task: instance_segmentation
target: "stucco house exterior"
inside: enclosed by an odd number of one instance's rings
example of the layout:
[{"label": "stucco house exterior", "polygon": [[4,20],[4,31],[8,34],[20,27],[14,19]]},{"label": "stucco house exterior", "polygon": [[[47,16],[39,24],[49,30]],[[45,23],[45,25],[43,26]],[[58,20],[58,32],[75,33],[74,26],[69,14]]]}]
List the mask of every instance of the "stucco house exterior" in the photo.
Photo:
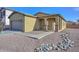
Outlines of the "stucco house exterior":
[{"label": "stucco house exterior", "polygon": [[34,15],[35,16],[26,14],[19,12],[15,12],[17,11],[13,12],[9,17],[10,21],[10,29],[13,30],[21,31],[25,32],[38,31],[38,30],[41,31],[47,31],[58,32],[64,30],[66,27],[66,22],[64,18],[64,17],[59,14],[54,14],[50,15],[45,13],[39,12]]}]

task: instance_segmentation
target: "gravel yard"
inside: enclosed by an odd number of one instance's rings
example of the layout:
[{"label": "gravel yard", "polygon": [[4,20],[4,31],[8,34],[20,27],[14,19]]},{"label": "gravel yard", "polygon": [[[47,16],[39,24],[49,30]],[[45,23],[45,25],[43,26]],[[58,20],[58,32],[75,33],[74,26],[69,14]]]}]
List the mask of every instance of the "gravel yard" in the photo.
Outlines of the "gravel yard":
[{"label": "gravel yard", "polygon": [[[24,35],[19,35],[19,33],[18,32],[12,33],[14,32],[11,32],[7,34],[0,34],[0,51],[3,52],[33,52],[35,48],[42,44],[46,44],[51,43],[57,44],[60,40],[61,42],[60,34],[63,32],[59,32],[53,33],[39,40],[38,40],[31,38],[28,37]],[[73,47],[67,51],[70,52],[79,52],[79,29],[66,29],[65,31],[70,33],[70,37],[72,41],[73,39],[74,43],[74,47]],[[36,34],[38,34],[37,32]],[[20,34],[21,34],[21,33],[20,32]],[[23,34],[23,33],[22,32],[22,34]]]}]

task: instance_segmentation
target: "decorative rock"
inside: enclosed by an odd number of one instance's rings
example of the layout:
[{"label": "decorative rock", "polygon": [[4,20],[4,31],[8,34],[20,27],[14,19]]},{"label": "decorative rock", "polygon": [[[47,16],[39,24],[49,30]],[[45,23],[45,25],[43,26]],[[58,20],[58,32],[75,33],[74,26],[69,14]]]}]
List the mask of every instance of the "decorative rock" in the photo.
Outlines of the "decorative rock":
[{"label": "decorative rock", "polygon": [[70,40],[69,35],[70,34],[67,33],[60,35],[63,40],[61,41],[63,42],[60,42],[56,45],[62,50],[66,50],[73,46],[73,42]]},{"label": "decorative rock", "polygon": [[59,36],[63,39],[62,40],[60,43],[59,41],[57,45],[51,44],[53,43],[49,44],[41,44],[40,47],[34,49],[35,52],[46,52],[54,50],[60,51],[59,50],[63,51],[61,50],[67,51],[67,49],[69,49],[74,46],[74,42],[70,40],[69,34],[67,33],[61,35]]},{"label": "decorative rock", "polygon": [[53,44],[42,44],[40,47],[36,48],[35,47],[35,52],[41,52],[39,51],[46,52],[53,50],[54,48]]}]

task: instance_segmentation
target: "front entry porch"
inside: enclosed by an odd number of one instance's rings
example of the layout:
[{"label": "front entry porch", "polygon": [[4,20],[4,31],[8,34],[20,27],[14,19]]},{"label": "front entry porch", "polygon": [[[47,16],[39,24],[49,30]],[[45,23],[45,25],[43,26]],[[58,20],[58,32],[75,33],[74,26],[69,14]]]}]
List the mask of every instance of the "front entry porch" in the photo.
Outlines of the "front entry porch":
[{"label": "front entry porch", "polygon": [[56,19],[54,18],[47,18],[49,19],[43,18],[45,19],[39,19],[40,23],[39,21],[40,25],[40,30],[49,31],[54,31],[52,32],[59,31],[57,29],[58,27],[56,23]]}]

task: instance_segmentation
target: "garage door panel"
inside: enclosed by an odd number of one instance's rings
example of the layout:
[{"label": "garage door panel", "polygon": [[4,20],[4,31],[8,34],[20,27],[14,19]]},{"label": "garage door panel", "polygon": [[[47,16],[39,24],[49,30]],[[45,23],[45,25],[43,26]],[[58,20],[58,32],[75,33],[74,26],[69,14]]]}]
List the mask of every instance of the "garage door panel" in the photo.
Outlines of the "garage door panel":
[{"label": "garage door panel", "polygon": [[22,31],[22,22],[20,21],[12,21],[12,30]]}]

